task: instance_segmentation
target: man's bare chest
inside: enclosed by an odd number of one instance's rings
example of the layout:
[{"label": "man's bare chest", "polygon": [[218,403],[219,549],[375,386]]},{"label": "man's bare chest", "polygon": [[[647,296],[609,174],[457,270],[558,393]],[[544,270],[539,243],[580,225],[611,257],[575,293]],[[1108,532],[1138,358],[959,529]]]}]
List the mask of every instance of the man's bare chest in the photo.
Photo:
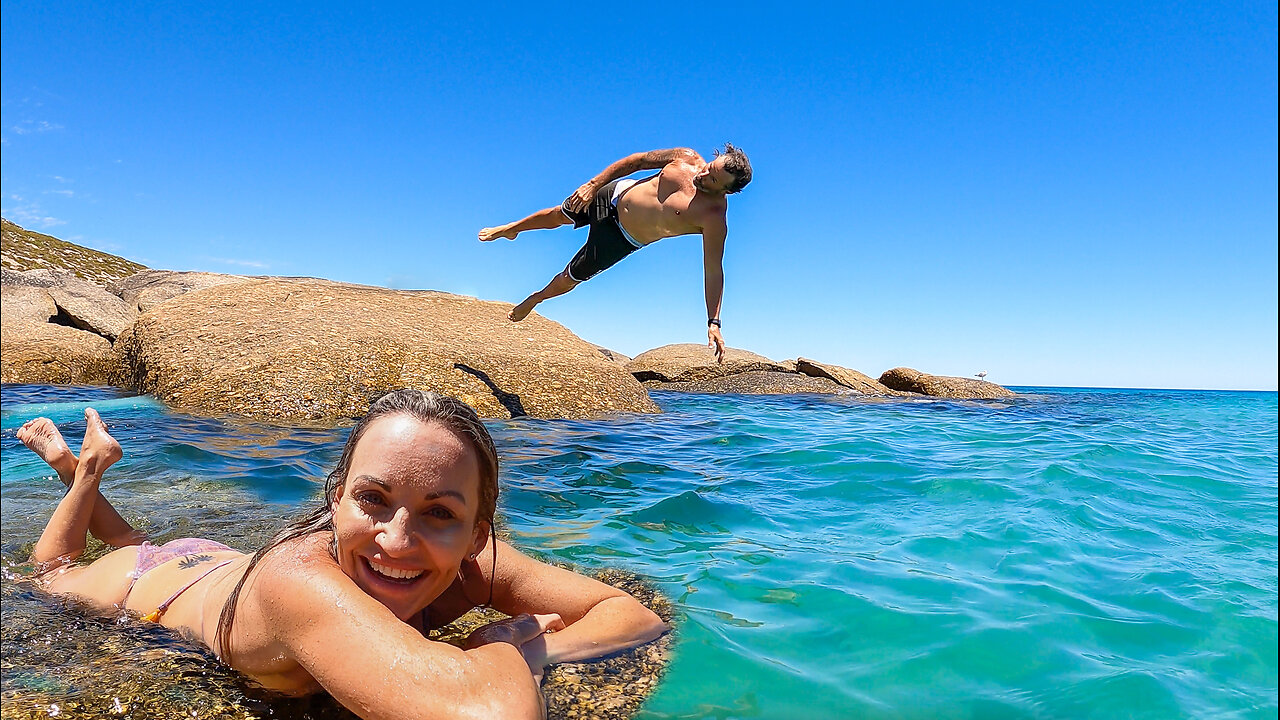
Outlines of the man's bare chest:
[{"label": "man's bare chest", "polygon": [[699,231],[705,219],[706,207],[692,183],[685,186],[675,183],[660,182],[656,180],[628,193],[619,206],[619,212],[630,221],[663,231],[664,236]]}]

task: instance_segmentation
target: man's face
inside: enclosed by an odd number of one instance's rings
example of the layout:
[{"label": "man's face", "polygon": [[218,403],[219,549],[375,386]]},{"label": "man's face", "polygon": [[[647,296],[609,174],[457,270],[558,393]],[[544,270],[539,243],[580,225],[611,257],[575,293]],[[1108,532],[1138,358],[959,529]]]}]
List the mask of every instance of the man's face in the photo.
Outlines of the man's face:
[{"label": "man's face", "polygon": [[693,181],[696,188],[704,192],[723,194],[736,180],[735,176],[724,168],[725,157],[717,157],[705,165],[695,175]]}]

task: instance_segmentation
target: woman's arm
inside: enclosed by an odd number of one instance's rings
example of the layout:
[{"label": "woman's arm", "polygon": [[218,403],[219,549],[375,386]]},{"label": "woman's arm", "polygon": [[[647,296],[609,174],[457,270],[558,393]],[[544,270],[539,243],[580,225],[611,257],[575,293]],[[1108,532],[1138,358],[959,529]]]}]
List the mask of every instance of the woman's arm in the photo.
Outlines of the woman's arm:
[{"label": "woman's arm", "polygon": [[[493,608],[508,614],[558,614],[565,624],[564,630],[538,636],[525,643],[522,650],[529,665],[536,672],[547,665],[600,657],[643,644],[659,637],[669,629],[659,617],[624,591],[576,573],[539,562],[519,552],[506,543],[498,542],[496,572],[493,589]],[[487,546],[477,562],[487,578],[491,568],[493,548]]]},{"label": "woman's arm", "polygon": [[509,641],[495,642],[464,651],[443,643],[427,640],[354,584],[336,567],[280,561],[255,573],[247,599],[277,641],[333,697],[364,720],[459,718],[542,718],[544,705],[529,667],[517,647],[542,632],[535,617],[514,627]]}]

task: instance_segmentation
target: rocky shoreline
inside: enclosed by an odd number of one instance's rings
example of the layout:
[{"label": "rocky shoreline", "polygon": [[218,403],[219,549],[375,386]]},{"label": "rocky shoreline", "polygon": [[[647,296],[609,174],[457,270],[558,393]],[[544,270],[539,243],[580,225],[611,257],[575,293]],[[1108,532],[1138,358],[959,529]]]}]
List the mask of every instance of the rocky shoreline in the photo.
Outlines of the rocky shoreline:
[{"label": "rocky shoreline", "polygon": [[[505,318],[511,305],[433,291],[400,291],[308,278],[256,277],[156,270],[22,229],[4,220],[1,280],[0,380],[6,383],[111,385],[150,395],[185,412],[214,416],[236,415],[283,422],[335,422],[362,415],[375,397],[398,386],[435,389],[464,399],[485,418],[589,418],[613,413],[660,413],[647,391],[772,394],[807,393],[896,397],[925,394],[945,397],[1004,398],[1014,393],[988,382],[928,375],[898,367],[875,379],[858,371],[805,358],[779,361],[731,347],[719,364],[706,346],[695,344],[666,345],[631,358],[582,340],[565,327],[535,314],[516,325]],[[552,718],[631,717],[657,685],[670,657],[671,634],[652,643],[598,662],[562,664],[548,672],[543,688]],[[177,717],[188,703],[173,703],[128,676],[108,681],[115,705],[108,709],[104,697],[66,698],[34,691],[5,698],[15,717],[36,717],[57,702],[89,717],[115,713],[123,691],[130,707],[155,717]],[[219,678],[215,683],[185,687],[187,693],[208,694],[206,717],[253,717],[261,710],[255,699],[239,691],[233,672],[201,668]],[[665,620],[672,621],[670,602],[638,577],[607,569],[600,579],[632,592]],[[441,630],[440,640],[455,642],[491,616],[476,612]],[[347,717],[345,711],[324,699],[308,701],[308,712],[318,717]],[[156,668],[149,659],[145,667],[179,677],[190,670],[176,662]],[[87,677],[100,684],[103,677],[89,669]],[[173,656],[199,665],[200,657]],[[110,662],[114,650],[93,662]]]},{"label": "rocky shoreline", "polygon": [[804,358],[779,362],[745,350],[729,349],[721,365],[702,344],[675,344],[649,350],[633,359],[586,342],[561,325],[535,314],[519,325],[505,320],[509,304],[432,291],[401,291],[309,278],[262,277],[154,270],[120,258],[26,230],[3,221],[0,380],[9,383],[109,385],[152,395],[174,408],[203,415],[236,415],[287,422],[334,422],[361,415],[374,397],[397,387],[431,388],[463,398],[486,418],[589,418],[615,413],[659,413],[646,389],[701,393],[911,395],[974,399],[1008,398],[1015,393],[983,380],[929,375],[910,368],[893,368],[876,379],[857,371]]}]

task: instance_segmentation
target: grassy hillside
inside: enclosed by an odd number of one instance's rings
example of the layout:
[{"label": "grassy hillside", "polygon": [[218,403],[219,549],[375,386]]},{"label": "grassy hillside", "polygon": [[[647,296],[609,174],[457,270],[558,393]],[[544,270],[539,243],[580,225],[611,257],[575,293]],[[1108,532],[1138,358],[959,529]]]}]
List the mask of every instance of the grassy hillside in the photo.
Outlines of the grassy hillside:
[{"label": "grassy hillside", "polygon": [[142,265],[117,256],[90,249],[43,234],[27,230],[5,219],[0,222],[0,264],[7,269],[22,271],[36,269],[66,270],[86,280],[104,285],[111,281],[131,275],[147,268]]}]

